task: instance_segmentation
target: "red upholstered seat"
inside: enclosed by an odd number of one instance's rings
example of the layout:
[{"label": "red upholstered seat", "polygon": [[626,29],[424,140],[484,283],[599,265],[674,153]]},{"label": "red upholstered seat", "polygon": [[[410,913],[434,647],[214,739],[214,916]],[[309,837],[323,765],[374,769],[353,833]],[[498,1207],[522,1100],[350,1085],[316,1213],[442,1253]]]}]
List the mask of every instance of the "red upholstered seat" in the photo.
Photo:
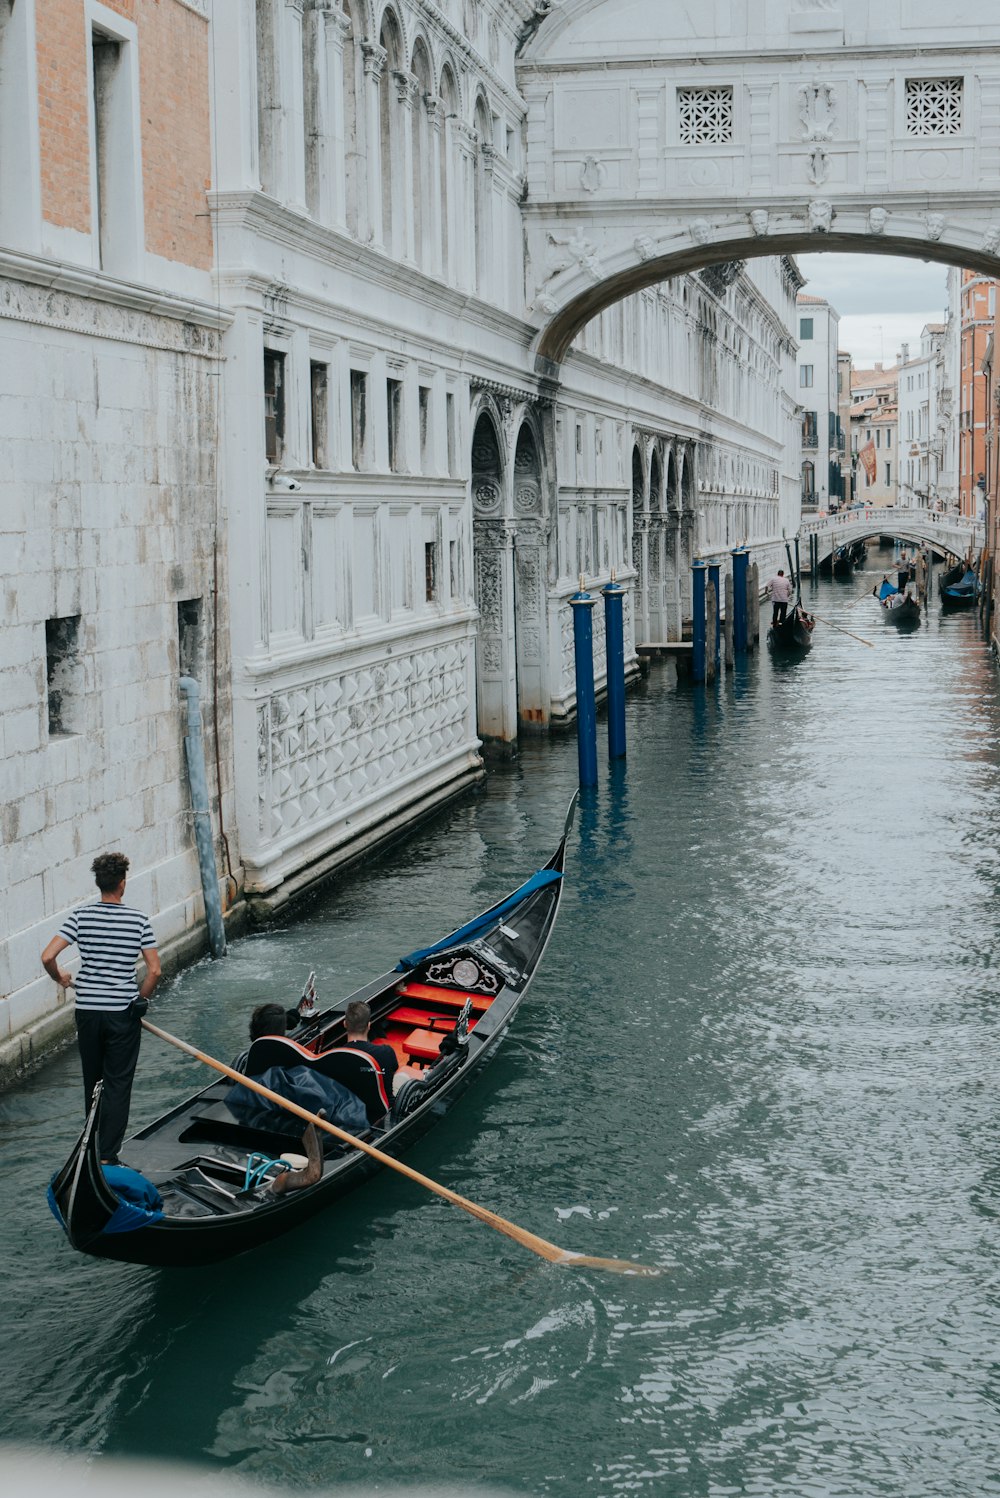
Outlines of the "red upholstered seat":
[{"label": "red upholstered seat", "polygon": [[438,1059],[442,1040],[445,1032],[439,1032],[418,1028],[411,1031],[409,1035],[403,1040],[403,1048],[408,1056],[416,1060],[425,1060],[434,1061]]},{"label": "red upholstered seat", "polygon": [[412,999],[433,1002],[460,1010],[468,998],[471,1002],[473,1012],[485,1012],[492,1002],[491,998],[482,994],[476,994],[415,982],[402,984],[397,991],[400,996]]}]

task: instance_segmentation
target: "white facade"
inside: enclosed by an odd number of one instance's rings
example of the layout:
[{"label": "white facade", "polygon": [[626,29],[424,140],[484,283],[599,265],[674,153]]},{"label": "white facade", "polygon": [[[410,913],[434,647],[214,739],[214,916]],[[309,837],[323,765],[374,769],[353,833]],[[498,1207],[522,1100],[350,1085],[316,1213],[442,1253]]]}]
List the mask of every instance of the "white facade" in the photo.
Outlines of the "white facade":
[{"label": "white facade", "polygon": [[802,507],[829,511],[839,507],[842,497],[840,478],[842,452],[839,415],[838,354],[839,313],[824,299],[800,293],[797,300],[798,327],[797,395],[802,411],[800,472]]},{"label": "white facade", "polygon": [[[499,2],[445,12],[419,1],[381,12],[376,31],[362,6],[299,13],[284,3],[258,4],[256,28],[238,0],[215,0],[216,25],[234,41],[220,60],[220,160],[215,195],[224,300],[231,314],[225,386],[225,488],[229,500],[235,753],[240,852],[250,890],[276,899],[481,773],[480,741],[511,745],[519,731],[564,719],[574,711],[570,594],[616,577],[628,587],[627,641],[678,639],[689,613],[692,558],[745,542],[774,551],[798,523],[792,382],[795,293],[802,281],[788,260],[731,265],[627,298],[584,328],[554,387],[535,370],[524,293],[525,108],[515,83],[515,41],[531,7]],[[550,263],[574,256],[571,227],[549,242]],[[603,680],[603,632],[597,629],[597,674]]]},{"label": "white facade", "polygon": [[947,328],[945,324],[925,325],[921,335],[919,356],[914,359],[903,359],[898,374],[898,419],[899,479],[898,504],[908,507],[938,509],[951,502],[943,490],[942,475],[946,463],[945,452],[952,425],[952,409],[946,377]]},{"label": "white facade", "polygon": [[[218,824],[233,826],[226,661],[213,672],[212,634],[227,631],[224,550],[217,549],[219,509],[217,459],[221,313],[215,302],[210,270],[156,254],[143,230],[143,164],[138,146],[150,103],[139,96],[138,27],[95,2],[80,14],[79,74],[65,79],[93,114],[97,105],[84,20],[101,28],[92,39],[116,50],[117,74],[107,96],[114,131],[107,158],[87,160],[87,133],[75,138],[84,171],[76,180],[88,229],[66,227],[43,195],[35,25],[50,17],[27,0],[0,14],[0,183],[0,428],[5,460],[0,478],[0,578],[4,604],[0,630],[0,832],[4,873],[0,903],[0,1078],[18,1070],[65,1028],[71,1005],[40,969],[39,954],[71,907],[97,895],[89,867],[96,854],[118,847],[130,857],[129,899],[152,914],[159,942],[168,947],[200,924],[203,905],[185,769],[178,675],[185,670],[197,678],[205,698],[207,744]],[[207,22],[189,12],[186,19],[196,37]]]}]

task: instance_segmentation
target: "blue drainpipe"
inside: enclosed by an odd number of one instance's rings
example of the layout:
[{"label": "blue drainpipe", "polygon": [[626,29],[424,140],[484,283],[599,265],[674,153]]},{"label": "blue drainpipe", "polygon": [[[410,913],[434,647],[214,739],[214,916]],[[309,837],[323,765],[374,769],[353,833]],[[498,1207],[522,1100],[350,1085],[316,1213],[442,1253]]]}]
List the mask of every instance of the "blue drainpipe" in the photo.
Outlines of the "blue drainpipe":
[{"label": "blue drainpipe", "polygon": [[203,740],[199,684],[191,676],[181,676],[178,683],[187,701],[187,733],[184,741],[194,820],[195,835],[211,954],[215,958],[226,954],[226,943],[213,842]]}]

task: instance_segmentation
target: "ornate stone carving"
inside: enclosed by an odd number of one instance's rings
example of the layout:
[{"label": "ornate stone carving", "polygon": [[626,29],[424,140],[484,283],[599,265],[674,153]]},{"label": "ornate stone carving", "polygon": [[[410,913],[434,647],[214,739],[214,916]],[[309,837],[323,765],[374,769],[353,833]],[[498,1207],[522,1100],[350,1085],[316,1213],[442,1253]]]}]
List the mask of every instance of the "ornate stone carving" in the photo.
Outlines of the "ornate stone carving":
[{"label": "ornate stone carving", "polygon": [[499,511],[502,499],[501,489],[498,483],[486,481],[477,484],[474,494],[474,507],[477,513],[490,515]]},{"label": "ornate stone carving", "polygon": [[828,142],[834,138],[836,122],[836,95],[832,85],[815,81],[800,86],[798,91],[800,119],[802,126],[802,139],[806,142]]},{"label": "ornate stone carving", "polygon": [[583,190],[589,193],[597,192],[604,184],[607,175],[605,166],[595,156],[591,155],[586,158],[583,164],[580,175],[580,185]]},{"label": "ornate stone carving", "polygon": [[724,262],[705,268],[700,272],[701,280],[717,295],[722,296],[731,285],[735,283],[745,266],[746,261],[740,260]]},{"label": "ornate stone carving", "polygon": [[939,240],[943,235],[946,225],[946,217],[939,213],[929,213],[924,216],[927,238],[933,241]]},{"label": "ornate stone carving", "polygon": [[517,515],[524,516],[536,514],[540,506],[541,493],[538,485],[533,481],[527,481],[517,484],[514,495],[514,508]]},{"label": "ornate stone carving", "polygon": [[711,236],[711,226],[708,220],[702,216],[693,220],[689,226],[690,233],[695,242],[703,245],[708,243]]},{"label": "ornate stone carving", "polygon": [[365,41],[361,44],[366,77],[377,82],[382,76],[388,61],[388,54],[386,50],[376,43]]},{"label": "ornate stone carving", "polygon": [[354,667],[305,685],[276,692],[258,711],[258,769],[263,835],[271,837],[341,817],[364,795],[389,786],[420,769],[430,769],[468,740],[466,692],[469,642],[459,640],[398,654],[383,663]]},{"label": "ornate stone carving", "polygon": [[392,77],[398,102],[407,109],[411,109],[416,101],[420,88],[419,80],[414,76],[403,71],[393,70]]},{"label": "ornate stone carving", "polygon": [[870,209],[868,217],[868,232],[874,235],[879,235],[883,233],[888,219],[888,211],[883,207],[877,206]]},{"label": "ornate stone carving", "polygon": [[984,234],[982,242],[982,249],[986,254],[996,255],[1000,246],[1000,225],[993,225],[988,228]]},{"label": "ornate stone carving", "polygon": [[754,233],[758,237],[764,237],[768,233],[769,221],[769,214],[767,210],[763,209],[755,209],[748,215],[751,227]]},{"label": "ornate stone carving", "polygon": [[221,348],[217,330],[169,314],[169,298],[164,298],[164,314],[147,312],[65,291],[54,291],[22,281],[0,279],[0,314],[15,320],[72,331],[120,342],[211,358],[217,357]]},{"label": "ornate stone carving", "polygon": [[809,228],[812,232],[823,233],[829,232],[833,221],[834,213],[833,205],[829,200],[821,199],[812,199],[808,205],[808,222]]},{"label": "ornate stone carving", "polygon": [[821,144],[815,144],[810,152],[808,173],[811,183],[817,186],[822,185],[827,181],[829,174],[829,162],[826,148]]},{"label": "ornate stone carving", "polygon": [[565,271],[575,266],[588,272],[595,281],[601,279],[602,272],[596,246],[583,235],[577,226],[570,237],[557,236],[548,231],[547,238],[545,283],[550,282]]},{"label": "ornate stone carving", "polygon": [[634,241],[634,248],[640,260],[645,261],[653,257],[655,250],[655,246],[651,238],[645,235],[639,235]]}]

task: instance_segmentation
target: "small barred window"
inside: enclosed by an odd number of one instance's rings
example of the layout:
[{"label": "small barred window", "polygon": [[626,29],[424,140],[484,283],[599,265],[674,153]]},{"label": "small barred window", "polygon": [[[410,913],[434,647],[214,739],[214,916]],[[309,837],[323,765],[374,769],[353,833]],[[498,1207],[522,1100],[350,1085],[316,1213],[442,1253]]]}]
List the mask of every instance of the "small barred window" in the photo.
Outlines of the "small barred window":
[{"label": "small barred window", "polygon": [[962,110],[963,80],[959,78],[935,78],[931,79],[907,79],[906,84],[906,127],[908,135],[923,137],[957,135],[962,129]]},{"label": "small barred window", "polygon": [[733,90],[731,85],[707,88],[682,88],[677,91],[680,139],[682,144],[714,144],[731,142],[733,138]]}]

